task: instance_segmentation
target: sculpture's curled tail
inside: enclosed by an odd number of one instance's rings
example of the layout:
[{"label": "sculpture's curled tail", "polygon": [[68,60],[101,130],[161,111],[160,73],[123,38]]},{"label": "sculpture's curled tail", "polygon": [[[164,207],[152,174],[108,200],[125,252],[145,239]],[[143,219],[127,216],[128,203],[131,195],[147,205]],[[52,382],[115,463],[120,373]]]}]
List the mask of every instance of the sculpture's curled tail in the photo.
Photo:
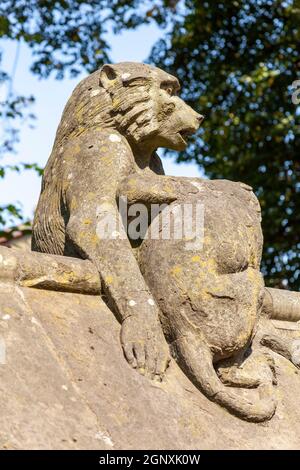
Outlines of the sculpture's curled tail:
[{"label": "sculpture's curled tail", "polygon": [[[206,397],[222,406],[226,408],[232,413],[242,419],[253,422],[262,422],[271,419],[276,410],[276,402],[273,389],[274,377],[272,369],[265,356],[264,364],[266,373],[261,375],[260,378],[252,379],[250,373],[249,376],[245,368],[240,369],[234,367],[227,369],[235,374],[226,373],[224,378],[227,383],[236,387],[245,388],[255,388],[258,390],[249,393],[252,398],[246,398],[237,393],[234,389],[227,386],[219,379],[213,365],[213,357],[210,349],[203,340],[199,341],[199,337],[195,338],[192,334],[180,338],[173,343],[178,362],[192,381],[203,393]],[[222,380],[222,369],[220,375]],[[242,373],[237,374],[237,370]]]}]

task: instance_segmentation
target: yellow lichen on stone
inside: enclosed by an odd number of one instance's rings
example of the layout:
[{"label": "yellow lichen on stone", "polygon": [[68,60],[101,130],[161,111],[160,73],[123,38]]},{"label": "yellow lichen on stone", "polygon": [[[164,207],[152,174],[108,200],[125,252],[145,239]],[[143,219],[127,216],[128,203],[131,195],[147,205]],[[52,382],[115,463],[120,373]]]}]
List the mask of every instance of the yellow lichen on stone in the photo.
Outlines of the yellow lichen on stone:
[{"label": "yellow lichen on stone", "polygon": [[170,271],[171,275],[176,276],[182,272],[182,267],[178,265],[173,267],[172,268]]},{"label": "yellow lichen on stone", "polygon": [[109,275],[110,276],[106,276],[104,280],[107,285],[111,285],[114,281],[114,280],[113,276]]}]

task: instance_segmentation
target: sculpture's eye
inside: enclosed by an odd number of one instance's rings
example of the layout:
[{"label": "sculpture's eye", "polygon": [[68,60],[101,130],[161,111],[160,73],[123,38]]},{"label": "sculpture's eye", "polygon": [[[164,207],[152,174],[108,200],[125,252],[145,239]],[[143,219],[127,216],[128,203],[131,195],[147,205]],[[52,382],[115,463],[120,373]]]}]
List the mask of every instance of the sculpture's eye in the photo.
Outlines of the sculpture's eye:
[{"label": "sculpture's eye", "polygon": [[167,83],[163,83],[162,85],[161,83],[161,87],[169,96],[173,96],[175,95],[175,91],[174,87]]},{"label": "sculpture's eye", "polygon": [[173,96],[174,92],[173,88],[172,87],[168,87],[167,86],[166,91],[170,96]]}]

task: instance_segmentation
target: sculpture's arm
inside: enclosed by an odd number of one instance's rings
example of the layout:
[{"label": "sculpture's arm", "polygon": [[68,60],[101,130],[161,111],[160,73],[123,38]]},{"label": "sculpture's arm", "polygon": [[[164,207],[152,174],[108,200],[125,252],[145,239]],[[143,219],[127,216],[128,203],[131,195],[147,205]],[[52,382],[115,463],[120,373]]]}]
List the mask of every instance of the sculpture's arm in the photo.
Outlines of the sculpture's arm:
[{"label": "sculpture's arm", "polygon": [[131,158],[129,147],[125,147],[123,143],[114,141],[112,146],[106,143],[104,156],[101,141],[91,147],[84,145],[78,157],[81,161],[74,170],[68,186],[66,197],[70,211],[70,216],[66,230],[66,236],[81,256],[92,261],[98,270],[104,289],[107,294],[110,305],[114,308],[122,323],[121,340],[125,355],[129,363],[152,376],[163,374],[169,361],[169,351],[162,332],[159,320],[159,310],[145,282],[133,253],[130,243],[119,219],[119,213],[116,201],[116,190],[120,174],[129,170]]},{"label": "sculpture's arm", "polygon": [[118,195],[127,197],[128,204],[133,204],[137,202],[141,202],[155,204],[170,203],[179,198],[180,194],[186,194],[187,192],[194,193],[198,192],[197,188],[190,183],[187,177],[186,182],[183,177],[166,176],[154,174],[153,172],[146,172],[131,174],[123,179],[118,186]]}]

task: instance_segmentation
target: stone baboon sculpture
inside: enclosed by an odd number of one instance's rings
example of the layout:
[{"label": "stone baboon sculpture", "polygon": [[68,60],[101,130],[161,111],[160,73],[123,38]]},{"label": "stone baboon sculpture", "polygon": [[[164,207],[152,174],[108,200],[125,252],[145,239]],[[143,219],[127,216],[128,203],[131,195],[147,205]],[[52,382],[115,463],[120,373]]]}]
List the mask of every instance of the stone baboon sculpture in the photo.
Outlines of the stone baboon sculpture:
[{"label": "stone baboon sculpture", "polygon": [[[255,421],[263,421],[272,417],[277,406],[272,392],[275,380],[273,359],[259,344],[263,342],[289,357],[290,345],[283,351],[281,339],[274,340],[273,332],[268,329],[257,334],[265,290],[260,270],[262,239],[259,204],[250,187],[241,183],[164,176],[161,161],[155,152],[159,146],[182,151],[187,145],[186,136],[197,130],[203,118],[176,96],[179,86],[177,79],[157,68],[145,64],[121,63],[116,65],[106,65],[82,81],[75,89],[65,108],[57,133],[53,149],[44,173],[41,193],[34,220],[32,246],[35,251],[89,259],[97,268],[108,304],[121,322],[121,341],[127,362],[147,376],[162,378],[169,363],[169,346],[184,371],[206,396],[244,419]],[[103,216],[119,221],[118,196],[126,197],[130,206],[136,202],[166,204],[169,210],[182,210],[185,204],[202,203],[204,208],[204,228],[203,245],[186,250],[187,239],[181,238],[134,240],[117,232],[103,238],[98,229]],[[258,388],[245,398],[227,385],[242,388]],[[163,215],[164,210],[153,220],[149,220],[149,230]]]}]

